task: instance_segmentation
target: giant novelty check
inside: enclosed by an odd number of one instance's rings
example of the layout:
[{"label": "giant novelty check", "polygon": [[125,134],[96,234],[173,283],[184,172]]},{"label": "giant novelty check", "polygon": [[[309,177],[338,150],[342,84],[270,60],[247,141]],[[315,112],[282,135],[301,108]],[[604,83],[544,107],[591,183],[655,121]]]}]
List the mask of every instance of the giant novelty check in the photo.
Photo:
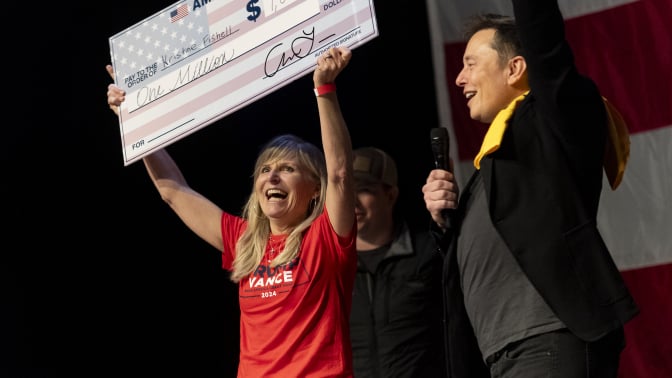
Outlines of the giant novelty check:
[{"label": "giant novelty check", "polygon": [[196,131],[313,71],[317,57],[330,47],[343,46],[353,48],[378,36],[373,0],[189,0],[179,2],[109,38],[116,84],[127,92],[119,116],[124,161],[127,165]]}]

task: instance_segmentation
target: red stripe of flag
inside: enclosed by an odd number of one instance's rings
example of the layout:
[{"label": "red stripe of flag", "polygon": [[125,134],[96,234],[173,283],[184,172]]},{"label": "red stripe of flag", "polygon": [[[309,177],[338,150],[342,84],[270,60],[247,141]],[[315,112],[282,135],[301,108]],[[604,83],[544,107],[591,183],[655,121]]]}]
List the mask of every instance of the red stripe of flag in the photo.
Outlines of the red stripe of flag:
[{"label": "red stripe of flag", "polygon": [[574,51],[578,68],[596,81],[602,92],[620,111],[628,123],[631,135],[672,125],[672,101],[669,96],[672,85],[672,41],[670,27],[672,19],[672,0],[641,0],[581,17],[574,18],[566,21],[566,34]]}]

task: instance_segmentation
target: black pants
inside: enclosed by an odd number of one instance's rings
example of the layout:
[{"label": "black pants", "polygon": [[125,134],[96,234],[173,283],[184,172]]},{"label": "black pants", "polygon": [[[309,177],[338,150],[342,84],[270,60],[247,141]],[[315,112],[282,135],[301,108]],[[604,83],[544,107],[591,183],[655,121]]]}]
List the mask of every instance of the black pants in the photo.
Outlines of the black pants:
[{"label": "black pants", "polygon": [[501,350],[488,357],[486,361],[492,378],[617,378],[620,355],[625,345],[624,329],[620,328],[593,342],[585,342],[574,335],[566,329],[551,332],[527,338],[517,342],[511,343]]}]

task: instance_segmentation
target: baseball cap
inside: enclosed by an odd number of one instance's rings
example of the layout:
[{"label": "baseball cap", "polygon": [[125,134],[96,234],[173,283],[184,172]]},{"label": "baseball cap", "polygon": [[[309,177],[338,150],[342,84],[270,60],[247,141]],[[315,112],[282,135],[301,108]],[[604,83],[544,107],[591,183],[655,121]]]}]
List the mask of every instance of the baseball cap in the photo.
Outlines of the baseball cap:
[{"label": "baseball cap", "polygon": [[397,186],[397,169],[394,160],[386,153],[380,149],[373,147],[364,147],[353,150],[354,159],[353,166],[354,176],[356,183],[381,183],[393,186]]}]

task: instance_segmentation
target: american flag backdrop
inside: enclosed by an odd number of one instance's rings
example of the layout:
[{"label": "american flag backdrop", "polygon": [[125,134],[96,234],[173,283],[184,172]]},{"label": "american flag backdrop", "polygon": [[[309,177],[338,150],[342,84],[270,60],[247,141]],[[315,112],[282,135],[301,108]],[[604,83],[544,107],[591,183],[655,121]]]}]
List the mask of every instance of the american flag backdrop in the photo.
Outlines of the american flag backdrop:
[{"label": "american flag backdrop", "polygon": [[[565,19],[567,36],[573,48],[579,69],[595,80],[605,96],[619,109],[628,124],[631,143],[629,160],[621,185],[613,192],[605,180],[598,219],[598,226],[628,286],[641,309],[641,313],[626,325],[626,347],[622,355],[619,378],[660,378],[672,376],[672,242],[672,73],[672,39],[670,29],[672,18],[672,0],[559,0]],[[462,56],[466,43],[461,34],[463,22],[472,14],[482,12],[512,14],[511,2],[495,0],[426,0],[432,39],[439,117],[451,136],[451,153],[456,165],[456,174],[463,185],[473,170],[472,161],[479,149],[487,126],[471,120],[460,88],[455,85],[455,79],[462,66]]]}]

